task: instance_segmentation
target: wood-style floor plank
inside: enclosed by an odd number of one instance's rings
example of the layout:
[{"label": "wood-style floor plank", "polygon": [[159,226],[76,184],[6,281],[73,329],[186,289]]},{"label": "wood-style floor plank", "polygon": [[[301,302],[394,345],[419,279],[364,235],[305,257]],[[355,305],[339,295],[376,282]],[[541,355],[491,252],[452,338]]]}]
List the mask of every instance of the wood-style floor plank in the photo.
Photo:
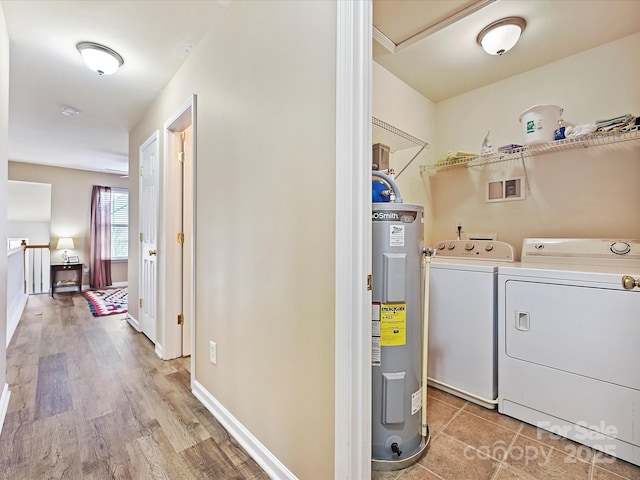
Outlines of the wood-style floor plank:
[{"label": "wood-style floor plank", "polygon": [[82,479],[78,451],[75,417],[73,411],[66,411],[56,415],[36,420],[33,425],[33,435],[30,440],[34,443],[31,449],[31,470],[35,478],[42,479]]},{"label": "wood-style floor plank", "polygon": [[135,478],[131,476],[132,464],[128,455],[118,424],[116,414],[112,413],[86,422],[78,422],[77,430],[80,448],[80,459],[83,478],[102,479],[114,479],[131,480]]},{"label": "wood-style floor plank", "polygon": [[178,480],[209,479],[255,480],[269,478],[193,395],[190,390],[189,358],[163,361],[156,357],[153,344],[143,335],[133,330],[121,315],[93,318],[86,301],[80,294],[57,294],[55,300],[47,295],[31,296],[19,325],[7,350],[7,382],[12,393],[0,440],[0,478],[9,480],[58,479]]},{"label": "wood-style floor plank", "polygon": [[57,353],[40,357],[40,362],[38,368],[38,375],[36,396],[35,415],[36,419],[44,418],[64,412],[73,408],[72,400],[68,385],[68,374],[66,353]]}]

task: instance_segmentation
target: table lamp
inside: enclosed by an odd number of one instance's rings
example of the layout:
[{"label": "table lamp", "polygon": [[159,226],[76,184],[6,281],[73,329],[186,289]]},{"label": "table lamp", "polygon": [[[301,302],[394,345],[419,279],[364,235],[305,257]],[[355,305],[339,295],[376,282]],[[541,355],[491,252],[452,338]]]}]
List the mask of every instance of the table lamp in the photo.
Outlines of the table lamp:
[{"label": "table lamp", "polygon": [[72,238],[68,237],[59,237],[56,247],[57,250],[64,250],[61,256],[64,263],[68,263],[68,254],[67,250],[71,250],[75,248],[75,246]]}]

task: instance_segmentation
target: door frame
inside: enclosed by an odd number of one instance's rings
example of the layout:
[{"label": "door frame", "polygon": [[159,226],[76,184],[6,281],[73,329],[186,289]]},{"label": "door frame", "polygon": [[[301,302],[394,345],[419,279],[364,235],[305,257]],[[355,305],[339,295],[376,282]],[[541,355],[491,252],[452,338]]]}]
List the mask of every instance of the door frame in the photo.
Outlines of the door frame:
[{"label": "door frame", "polygon": [[337,1],[336,90],[336,210],[335,297],[335,425],[334,478],[353,480],[371,478],[371,294],[367,289],[367,276],[372,272],[371,245],[371,144],[372,89],[371,85],[372,55],[372,1],[352,2]]},{"label": "door frame", "polygon": [[192,126],[191,150],[192,154],[191,171],[183,173],[190,176],[193,186],[191,198],[184,198],[192,204],[192,214],[191,218],[192,230],[190,237],[192,258],[184,258],[184,262],[191,262],[192,268],[190,277],[183,280],[191,282],[191,298],[182,300],[189,305],[191,312],[191,347],[191,375],[194,376],[194,363],[195,305],[195,196],[196,145],[197,141],[196,108],[197,95],[193,94],[163,123],[164,150],[163,155],[164,176],[161,212],[163,220],[160,235],[160,241],[163,246],[164,253],[158,260],[163,262],[161,268],[163,273],[159,298],[163,298],[163,304],[159,306],[161,331],[160,338],[162,342],[161,357],[165,360],[182,357],[182,326],[177,324],[177,305],[181,300],[182,292],[175,288],[167,288],[170,276],[176,274],[173,267],[182,253],[182,249],[177,242],[176,235],[181,226],[173,208],[175,198],[173,186],[180,180],[181,172],[178,168],[178,163],[171,158],[175,147],[175,133]]}]

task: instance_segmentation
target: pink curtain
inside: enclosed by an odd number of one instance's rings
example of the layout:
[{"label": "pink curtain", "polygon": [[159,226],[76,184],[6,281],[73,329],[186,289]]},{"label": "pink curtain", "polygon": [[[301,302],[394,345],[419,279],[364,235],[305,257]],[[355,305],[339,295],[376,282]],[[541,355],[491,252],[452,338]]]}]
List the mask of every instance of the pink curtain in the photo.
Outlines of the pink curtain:
[{"label": "pink curtain", "polygon": [[90,274],[90,288],[101,288],[112,285],[111,272],[111,187],[99,186],[94,185],[92,190],[91,203]]}]

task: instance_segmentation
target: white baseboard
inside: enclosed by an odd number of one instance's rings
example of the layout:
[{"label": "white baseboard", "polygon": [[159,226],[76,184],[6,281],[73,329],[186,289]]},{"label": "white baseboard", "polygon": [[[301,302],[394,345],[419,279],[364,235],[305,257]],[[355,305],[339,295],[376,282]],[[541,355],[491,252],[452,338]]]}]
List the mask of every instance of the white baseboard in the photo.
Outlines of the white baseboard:
[{"label": "white baseboard", "polygon": [[111,285],[113,287],[124,287],[128,286],[128,282],[126,281],[124,282],[116,282]]},{"label": "white baseboard", "polygon": [[28,294],[22,294],[13,300],[12,305],[8,308],[7,317],[7,325],[6,346],[8,347],[14,333],[17,328],[24,310],[26,304],[28,299]]},{"label": "white baseboard", "polygon": [[2,429],[7,411],[11,394],[9,390],[9,385],[5,383],[0,400],[0,435],[2,430]]},{"label": "white baseboard", "polygon": [[194,380],[192,386],[192,392],[200,401],[213,415],[272,479],[297,480],[297,477],[283,464],[245,427],[218,401],[198,382]]},{"label": "white baseboard", "polygon": [[156,343],[155,346],[155,352],[156,354],[159,358],[164,360],[163,354],[163,346],[158,343]]},{"label": "white baseboard", "polygon": [[141,332],[140,324],[138,320],[133,317],[128,313],[127,313],[125,317],[127,321],[137,332]]}]

